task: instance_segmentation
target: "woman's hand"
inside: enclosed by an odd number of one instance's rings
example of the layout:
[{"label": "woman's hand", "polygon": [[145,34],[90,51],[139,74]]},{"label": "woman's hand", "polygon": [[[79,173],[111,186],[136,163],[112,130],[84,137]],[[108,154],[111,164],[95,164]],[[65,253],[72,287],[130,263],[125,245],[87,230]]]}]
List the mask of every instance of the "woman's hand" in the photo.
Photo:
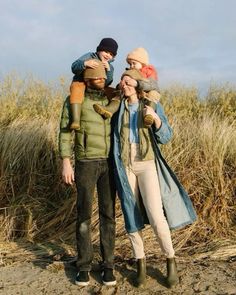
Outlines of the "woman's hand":
[{"label": "woman's hand", "polygon": [[160,118],[154,110],[153,108],[149,106],[145,106],[144,111],[144,115],[148,115],[149,114],[153,117],[154,121],[154,123],[157,129],[159,129],[161,126],[162,122]]},{"label": "woman's hand", "polygon": [[69,158],[64,158],[62,162],[62,178],[63,180],[66,184],[73,185],[74,179],[74,171],[73,169]]}]

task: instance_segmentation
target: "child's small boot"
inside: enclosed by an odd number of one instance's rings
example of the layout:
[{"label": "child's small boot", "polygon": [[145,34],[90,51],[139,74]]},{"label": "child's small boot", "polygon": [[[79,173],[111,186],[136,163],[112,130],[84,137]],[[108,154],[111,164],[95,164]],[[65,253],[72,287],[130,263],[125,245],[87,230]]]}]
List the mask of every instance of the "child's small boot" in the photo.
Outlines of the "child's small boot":
[{"label": "child's small boot", "polygon": [[[154,119],[152,115],[151,114],[148,114],[144,115],[144,126],[148,128],[152,126],[151,125],[154,123]],[[148,101],[144,104],[151,107],[155,110],[156,104],[157,103],[150,101]]]},{"label": "child's small boot", "polygon": [[85,87],[85,86],[84,82],[80,82],[74,81],[76,82],[72,82],[70,88],[70,102],[72,114],[72,123],[70,127],[71,129],[78,130],[80,129],[80,123],[81,109],[81,105],[84,99]]},{"label": "child's small boot", "polygon": [[78,130],[80,129],[80,125],[81,109],[81,104],[79,103],[72,103],[71,106],[72,115],[73,121],[70,127],[70,128],[74,130]]},{"label": "child's small boot", "polygon": [[167,282],[169,289],[178,283],[179,283],[179,280],[177,272],[177,268],[175,258],[167,258]]},{"label": "child's small boot", "polygon": [[114,113],[119,109],[120,104],[120,100],[115,98],[111,100],[111,101],[107,106],[103,106],[99,104],[94,104],[93,107],[96,112],[104,117],[105,119],[110,118],[111,118]]},{"label": "child's small boot", "polygon": [[137,259],[137,279],[136,277],[137,283],[137,287],[141,287],[145,285],[146,281],[146,259],[144,258],[140,259]]}]

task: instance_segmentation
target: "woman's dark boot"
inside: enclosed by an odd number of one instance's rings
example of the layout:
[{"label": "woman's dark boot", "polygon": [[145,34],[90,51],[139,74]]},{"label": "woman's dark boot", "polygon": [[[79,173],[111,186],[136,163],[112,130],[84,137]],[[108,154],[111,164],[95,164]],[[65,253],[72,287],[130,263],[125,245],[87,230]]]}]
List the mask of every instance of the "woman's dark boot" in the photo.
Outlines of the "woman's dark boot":
[{"label": "woman's dark boot", "polygon": [[179,280],[177,272],[177,268],[175,258],[167,258],[167,283],[169,288],[170,288],[176,284],[179,283]]},{"label": "woman's dark boot", "polygon": [[140,259],[138,259],[137,262],[137,287],[140,287],[146,283],[146,259],[144,258]]}]

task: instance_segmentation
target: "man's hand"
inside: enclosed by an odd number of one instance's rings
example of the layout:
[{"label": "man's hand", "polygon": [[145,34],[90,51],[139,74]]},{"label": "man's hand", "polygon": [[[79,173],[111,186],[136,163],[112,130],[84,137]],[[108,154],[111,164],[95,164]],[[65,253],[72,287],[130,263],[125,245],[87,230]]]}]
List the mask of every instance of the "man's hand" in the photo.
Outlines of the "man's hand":
[{"label": "man's hand", "polygon": [[91,60],[88,60],[84,62],[84,66],[87,68],[91,68],[94,69],[98,67],[99,66],[98,62],[94,59],[89,59]]},{"label": "man's hand", "polygon": [[64,158],[62,162],[62,178],[63,180],[66,184],[73,185],[74,179],[74,171],[73,169],[69,158]]}]

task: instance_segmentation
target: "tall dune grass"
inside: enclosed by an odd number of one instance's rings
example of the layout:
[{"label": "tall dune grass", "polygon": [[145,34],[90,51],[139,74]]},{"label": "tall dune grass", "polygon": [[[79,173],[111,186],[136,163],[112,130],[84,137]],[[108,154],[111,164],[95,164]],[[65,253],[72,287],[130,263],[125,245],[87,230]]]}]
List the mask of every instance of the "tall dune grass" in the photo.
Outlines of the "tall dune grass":
[{"label": "tall dune grass", "polygon": [[[67,92],[67,85],[61,81],[55,86],[35,80],[31,77],[23,80],[14,76],[8,76],[0,84],[0,229],[0,238],[7,240],[23,237],[29,240],[60,239],[64,241],[74,239],[76,213],[75,208],[76,192],[74,187],[67,187],[62,183],[60,175],[60,162],[57,145],[58,129],[62,104]],[[173,234],[175,246],[179,248],[201,242],[207,242],[214,238],[231,237],[236,235],[234,229],[236,214],[236,89],[229,85],[221,86],[211,86],[205,99],[200,99],[197,89],[193,87],[185,87],[176,85],[163,90],[161,99],[167,114],[174,129],[174,138],[170,143],[162,147],[163,153],[190,195],[198,214],[198,220],[195,224]],[[117,201],[117,247],[121,249],[125,238],[124,224],[119,204]],[[96,200],[94,206],[94,241],[98,241],[98,232],[97,227],[98,221]],[[147,230],[147,241],[153,243],[153,236]]]}]

